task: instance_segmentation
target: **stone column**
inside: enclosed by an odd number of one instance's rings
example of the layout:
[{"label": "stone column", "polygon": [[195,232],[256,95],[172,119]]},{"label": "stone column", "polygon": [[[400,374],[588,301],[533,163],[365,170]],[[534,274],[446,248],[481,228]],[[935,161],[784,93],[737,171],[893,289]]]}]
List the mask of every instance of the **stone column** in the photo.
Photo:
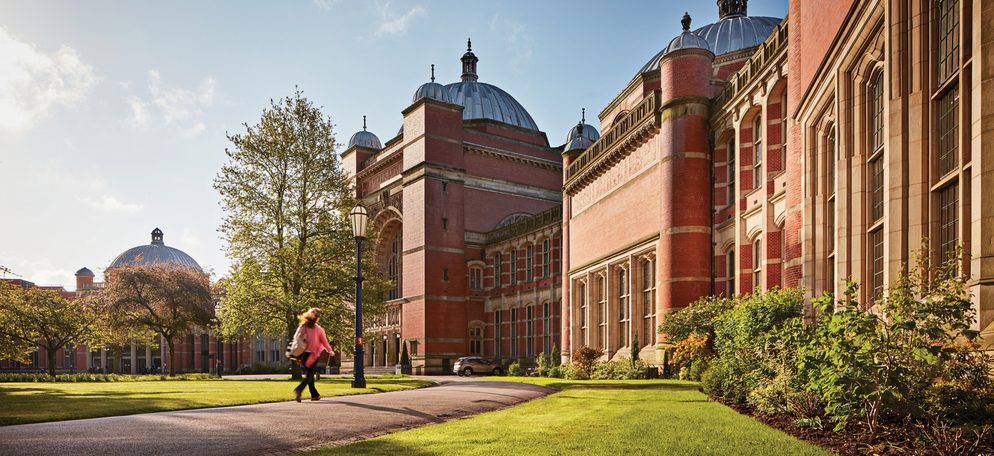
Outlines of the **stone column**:
[{"label": "stone column", "polygon": [[131,366],[130,373],[135,375],[137,372],[137,346],[133,341],[130,345],[130,362]]}]

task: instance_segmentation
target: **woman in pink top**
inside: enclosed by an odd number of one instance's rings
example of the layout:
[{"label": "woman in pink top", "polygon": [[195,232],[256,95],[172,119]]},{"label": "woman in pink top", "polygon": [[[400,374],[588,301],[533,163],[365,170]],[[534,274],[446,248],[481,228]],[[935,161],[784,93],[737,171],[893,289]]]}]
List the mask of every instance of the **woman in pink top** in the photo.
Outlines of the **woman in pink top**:
[{"label": "woman in pink top", "polygon": [[309,389],[312,401],[320,400],[320,396],[315,387],[315,374],[317,362],[323,351],[328,351],[331,356],[333,353],[323,328],[316,324],[322,312],[319,308],[313,308],[299,316],[300,324],[297,331],[303,331],[306,338],[306,350],[300,358],[300,364],[306,375],[305,379],[295,388],[295,401],[300,402],[302,393],[305,386]]}]

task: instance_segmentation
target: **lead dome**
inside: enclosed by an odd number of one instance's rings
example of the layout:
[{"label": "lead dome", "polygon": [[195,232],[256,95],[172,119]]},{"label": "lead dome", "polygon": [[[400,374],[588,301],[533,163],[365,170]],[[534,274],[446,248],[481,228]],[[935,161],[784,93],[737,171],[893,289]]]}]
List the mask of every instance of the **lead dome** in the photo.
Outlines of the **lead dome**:
[{"label": "lead dome", "polygon": [[[747,15],[747,0],[718,0],[719,20],[715,22],[696,29],[692,33],[706,42],[711,52],[717,56],[755,47],[763,43],[771,34],[782,20],[778,18]],[[659,70],[659,59],[669,51],[669,45],[649,60],[639,71],[636,75]]]},{"label": "lead dome", "polygon": [[382,144],[377,136],[371,132],[367,131],[366,122],[366,116],[363,116],[363,129],[352,136],[349,141],[347,147],[350,148],[355,146],[379,150],[383,148]]},{"label": "lead dome", "polygon": [[430,82],[423,84],[416,90],[414,95],[412,98],[412,103],[424,98],[436,100],[448,103],[452,103],[451,99],[445,86],[435,82],[435,65],[432,63]]},{"label": "lead dome", "polygon": [[530,115],[521,104],[505,91],[496,86],[478,81],[477,68],[478,59],[472,51],[470,39],[467,43],[467,51],[461,59],[463,68],[463,73],[460,82],[445,85],[451,103],[464,106],[463,115],[463,120],[488,119],[523,128],[537,131],[538,127]]},{"label": "lead dome", "polygon": [[119,255],[112,261],[108,269],[130,266],[146,266],[166,264],[192,268],[198,271],[202,271],[200,265],[191,257],[181,250],[164,245],[163,233],[158,227],[151,232],[151,243],[130,248]]}]

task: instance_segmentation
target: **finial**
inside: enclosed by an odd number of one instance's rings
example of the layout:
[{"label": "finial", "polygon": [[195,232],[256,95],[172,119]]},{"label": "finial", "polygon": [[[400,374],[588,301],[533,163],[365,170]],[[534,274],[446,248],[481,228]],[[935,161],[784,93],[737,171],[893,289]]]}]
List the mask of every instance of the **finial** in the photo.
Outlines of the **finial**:
[{"label": "finial", "polygon": [[691,17],[688,12],[685,12],[681,21],[682,26],[684,32],[688,32],[690,30],[690,26],[692,21]]},{"label": "finial", "polygon": [[365,131],[367,130],[366,121],[366,115],[363,115],[363,131]]},{"label": "finial", "polygon": [[467,41],[467,52],[471,52],[472,51],[471,38],[468,38]]},{"label": "finial", "polygon": [[467,38],[467,52],[461,57],[463,71],[461,80],[465,82],[474,82],[478,80],[477,69],[477,63],[479,59],[473,54],[471,44],[471,39]]},{"label": "finial", "polygon": [[581,108],[581,123],[585,123],[585,108]]},{"label": "finial", "polygon": [[433,64],[431,64],[431,82],[434,82],[435,80],[435,65]]},{"label": "finial", "polygon": [[727,17],[732,17],[747,16],[747,6],[748,0],[718,0],[717,3],[719,11],[719,20],[724,19]]}]

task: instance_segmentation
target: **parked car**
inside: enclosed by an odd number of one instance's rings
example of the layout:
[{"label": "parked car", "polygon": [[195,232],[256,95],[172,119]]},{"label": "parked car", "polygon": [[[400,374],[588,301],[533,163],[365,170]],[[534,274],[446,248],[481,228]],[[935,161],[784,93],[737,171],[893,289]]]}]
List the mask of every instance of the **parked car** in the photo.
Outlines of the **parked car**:
[{"label": "parked car", "polygon": [[474,374],[484,374],[503,375],[503,370],[500,364],[493,360],[479,357],[462,357],[457,360],[453,366],[453,373],[462,376],[470,376]]}]

